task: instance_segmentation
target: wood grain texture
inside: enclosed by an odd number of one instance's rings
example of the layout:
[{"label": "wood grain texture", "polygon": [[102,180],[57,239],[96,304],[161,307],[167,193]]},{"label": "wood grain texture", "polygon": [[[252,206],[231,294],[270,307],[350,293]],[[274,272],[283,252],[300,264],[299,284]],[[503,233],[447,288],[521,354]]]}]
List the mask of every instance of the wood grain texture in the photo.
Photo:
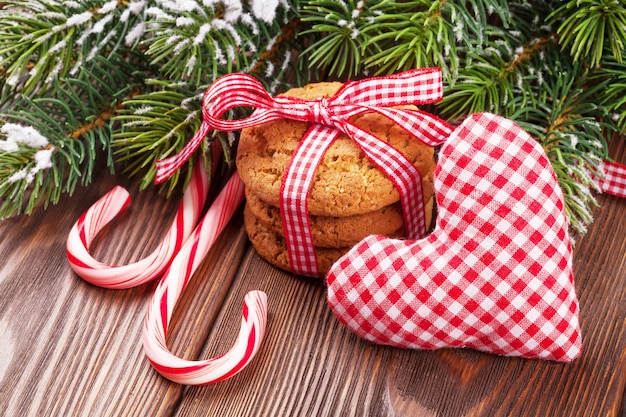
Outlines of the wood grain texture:
[{"label": "wood grain texture", "polygon": [[[95,185],[34,216],[0,221],[0,415],[13,416],[423,416],[427,417],[486,416],[626,417],[626,200],[601,195],[593,224],[586,236],[577,238],[574,269],[581,312],[583,355],[571,364],[498,357],[469,350],[410,351],[372,345],[356,337],[340,325],[327,307],[323,282],[294,276],[275,269],[260,259],[247,242],[239,212],[195,274],[176,311],[168,339],[175,353],[191,359],[207,358],[228,350],[237,334],[244,294],[251,289],[266,290],[269,300],[268,332],[257,357],[239,374],[220,385],[186,388],[165,380],[154,371],[144,357],[139,337],[147,305],[154,290],[154,282],[131,290],[102,290],[84,282],[73,274],[65,258],[65,239],[75,219],[118,180],[104,174]],[[167,200],[153,191],[139,193],[130,188],[135,200],[129,210],[95,240],[94,253],[98,260],[123,264],[149,253],[170,224],[178,200]],[[613,141],[610,153],[626,163],[626,140]]]},{"label": "wood grain texture", "polygon": [[[3,238],[0,244],[0,369],[5,371],[0,376],[0,415],[13,416],[123,416],[171,415],[184,391],[184,387],[170,383],[156,374],[145,358],[140,338],[145,313],[157,283],[151,283],[131,290],[108,290],[95,287],[83,281],[72,272],[65,258],[65,240],[72,224],[86,208],[116,183],[114,178],[103,178],[102,186],[96,186],[48,210],[32,216],[3,221],[0,226]],[[139,193],[134,189],[135,202],[94,240],[93,253],[97,259],[114,264],[121,264],[136,260],[151,252],[167,229],[176,209],[177,199],[167,200],[153,192]],[[238,264],[246,245],[244,236],[239,227],[234,231],[230,229],[215,244],[216,249],[199,268],[198,276],[208,268],[228,281],[229,269]],[[186,297],[180,301],[186,303],[190,311],[197,311],[198,318],[188,317],[183,324],[172,330],[172,348],[178,353],[192,356],[199,351],[210,328],[205,321],[211,314],[195,309],[195,301]],[[210,287],[203,295],[219,307],[227,290],[204,283]],[[193,279],[190,294],[203,285],[202,280]]]}]

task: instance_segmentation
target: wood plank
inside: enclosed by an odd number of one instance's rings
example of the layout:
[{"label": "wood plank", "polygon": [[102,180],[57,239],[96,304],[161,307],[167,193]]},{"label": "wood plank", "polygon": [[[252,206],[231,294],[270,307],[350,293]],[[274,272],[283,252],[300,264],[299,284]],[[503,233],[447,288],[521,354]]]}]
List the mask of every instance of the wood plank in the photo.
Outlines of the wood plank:
[{"label": "wood plank", "polygon": [[[229,349],[237,333],[243,296],[249,289],[265,289],[270,299],[268,333],[257,358],[240,374],[218,385],[186,389],[159,376],[146,361],[139,338],[146,307],[156,284],[120,291],[100,289],[80,281],[71,271],[65,259],[64,241],[73,222],[92,202],[116,183],[117,179],[106,175],[89,188],[44,212],[0,222],[0,338],[0,402],[3,415],[194,416],[227,415],[247,416],[304,415],[519,416],[625,416],[626,354],[626,201],[602,195],[594,224],[586,237],[579,238],[575,254],[576,286],[581,306],[584,354],[571,365],[499,357],[466,350],[410,351],[372,345],[357,338],[335,320],[325,302],[325,289],[320,281],[295,277],[275,269],[259,259],[247,243],[239,213],[199,269],[176,313],[170,339],[173,351],[187,358],[208,358]],[[177,206],[176,199],[166,201],[153,191],[137,193],[130,211],[104,232],[95,243],[96,258],[113,263],[123,263],[150,252],[167,227]],[[613,143],[611,152],[626,163],[626,141]]]},{"label": "wood plank", "polygon": [[200,357],[210,357],[225,351],[231,346],[238,331],[241,303],[246,292],[253,289],[264,289],[270,299],[268,330],[260,352],[252,363],[234,378],[212,386],[191,388],[176,415],[187,416],[193,415],[248,416],[307,415],[311,416],[336,415],[336,410],[346,410],[347,415],[360,415],[364,411],[381,405],[372,403],[383,396],[383,386],[370,383],[385,379],[386,369],[383,365],[389,362],[391,351],[359,340],[345,329],[334,319],[325,303],[325,290],[320,281],[292,276],[263,263],[251,249],[245,260],[225,305],[225,309],[208,340],[207,348]]},{"label": "wood plank", "polygon": [[[233,416],[352,416],[357,415],[434,416],[625,416],[626,360],[626,200],[608,196],[600,196],[595,222],[586,236],[578,238],[574,267],[577,292],[580,299],[584,352],[573,364],[500,357],[469,350],[410,351],[372,345],[360,340],[340,326],[330,313],[325,301],[325,289],[319,282],[289,275],[267,265],[251,250],[233,284],[233,290],[201,356],[209,357],[228,348],[237,332],[240,304],[246,291],[253,289],[265,289],[270,301],[267,337],[256,360],[238,376],[214,386],[191,388],[176,415]],[[626,149],[623,141],[612,146],[612,153],[626,163]]]},{"label": "wood plank", "polygon": [[[29,217],[21,217],[0,222],[0,318],[0,403],[6,416],[72,415],[125,416],[170,415],[184,393],[184,387],[169,382],[157,374],[146,360],[140,340],[141,329],[148,302],[152,296],[156,283],[129,290],[108,290],[95,287],[79,279],[70,269],[65,257],[65,240],[72,224],[89,205],[116,183],[117,179],[109,176],[45,212],[40,211]],[[177,197],[167,201],[153,191],[139,193],[131,188],[135,200],[129,209],[99,235],[94,244],[94,255],[97,259],[115,264],[127,263],[152,251],[171,222],[177,204]],[[223,265],[237,265],[247,245],[239,226],[217,241],[215,250],[200,267],[198,275],[202,275],[206,264],[226,281],[235,273]],[[205,319],[211,315],[199,310],[198,320],[190,320],[174,329],[173,349],[191,355],[197,354],[211,325]],[[201,291],[206,298],[219,306],[229,286],[226,282],[226,290],[209,284],[209,289]],[[192,291],[207,285],[196,279],[190,284]],[[195,312],[193,300],[185,300]]]}]

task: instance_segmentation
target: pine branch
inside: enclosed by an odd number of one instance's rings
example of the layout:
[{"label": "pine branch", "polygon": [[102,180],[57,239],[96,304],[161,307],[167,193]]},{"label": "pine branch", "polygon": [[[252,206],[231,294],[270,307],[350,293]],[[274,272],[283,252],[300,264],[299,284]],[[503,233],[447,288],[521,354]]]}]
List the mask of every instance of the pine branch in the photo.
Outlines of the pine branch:
[{"label": "pine branch", "polygon": [[401,1],[395,0],[373,1],[353,1],[339,2],[320,0],[310,0],[302,6],[302,20],[312,24],[304,33],[318,35],[318,40],[304,51],[309,60],[309,65],[318,66],[327,70],[329,74],[340,78],[353,77],[370,69],[379,74],[427,66],[440,66],[448,83],[455,83],[463,49],[481,49],[485,38],[484,33],[490,19],[497,18],[502,22],[508,22],[508,2],[493,0],[462,2],[440,1]]},{"label": "pine branch", "polygon": [[626,63],[620,63],[606,58],[603,65],[594,74],[600,82],[605,82],[607,86],[606,90],[598,95],[598,101],[607,108],[610,113],[610,118],[607,122],[614,123],[617,129],[622,135],[626,134]]},{"label": "pine branch", "polygon": [[[77,77],[57,80],[64,87],[54,86],[55,96],[33,98],[23,95],[12,104],[0,117],[2,124],[0,131],[0,219],[24,212],[28,214],[39,204],[47,205],[58,201],[62,193],[72,193],[78,184],[86,185],[91,182],[96,161],[104,157],[109,168],[113,171],[113,160],[111,148],[111,140],[113,129],[113,114],[123,98],[133,94],[135,88],[141,85],[141,79],[133,75],[141,63],[114,54],[110,59],[99,57],[93,59],[91,69],[83,67]],[[36,142],[21,139],[25,132],[40,139]]]},{"label": "pine branch", "polygon": [[371,45],[371,40],[364,33],[363,29],[373,22],[370,12],[372,2],[354,1],[341,2],[323,1],[307,1],[302,8],[302,21],[311,24],[310,28],[302,32],[303,35],[316,34],[317,38],[310,46],[303,51],[303,55],[308,56],[308,67],[318,67],[327,70],[330,76],[345,77],[351,78],[363,72],[363,59]]},{"label": "pine branch", "polygon": [[299,18],[295,18],[282,26],[281,31],[259,55],[257,59],[249,69],[248,73],[254,76],[264,84],[269,92],[274,93],[281,92],[295,86],[302,86],[321,78],[319,69],[304,65],[299,59],[298,51],[312,42],[311,38],[299,30],[302,22]]},{"label": "pine branch", "polygon": [[465,63],[459,71],[457,83],[447,86],[442,103],[437,107],[444,117],[455,119],[477,112],[488,111],[506,116],[520,106],[524,107],[535,101],[534,85],[541,81],[546,65],[543,61],[545,57],[558,49],[557,41],[550,29],[543,22],[541,16],[548,13],[546,4],[522,3],[510,3],[510,17],[508,28],[500,26],[488,26],[484,32],[484,48],[474,48],[466,50]]},{"label": "pine branch", "polygon": [[[125,173],[132,176],[141,175],[140,189],[144,189],[152,185],[155,177],[155,164],[156,160],[179,152],[199,127],[201,120],[200,109],[202,93],[217,76],[227,73],[227,69],[218,66],[215,73],[205,71],[200,78],[190,77],[186,80],[170,81],[162,79],[148,79],[146,83],[147,91],[124,102],[115,119],[121,127],[114,133],[114,143],[116,161],[126,164]],[[291,52],[294,48],[299,20],[295,19],[278,28],[279,32],[244,70],[258,78],[271,93],[295,85],[304,85],[317,76],[315,71],[300,68],[293,63]],[[209,167],[212,162],[210,142],[217,139],[221,142],[227,165],[231,163],[237,135],[216,133],[205,140],[199,153]],[[174,174],[167,182],[168,196],[182,180],[186,184],[190,177],[194,157],[181,171]],[[212,43],[211,34],[207,33],[207,39]]]},{"label": "pine branch", "polygon": [[[147,85],[152,91],[137,95],[124,102],[115,119],[121,124],[121,129],[113,135],[117,161],[126,163],[125,172],[131,175],[142,174],[141,189],[145,189],[152,184],[156,175],[155,162],[159,159],[178,153],[199,127],[201,119],[199,112],[202,95],[192,90],[188,84],[182,83],[175,84],[156,80],[147,80]],[[169,180],[169,194],[174,189],[180,178],[180,172],[176,172]],[[203,141],[202,155],[206,155],[207,141]],[[186,182],[191,169],[187,169],[184,177]],[[193,158],[186,167],[188,168],[193,165]],[[206,159],[210,166],[211,157]],[[231,149],[227,145],[226,150]]]},{"label": "pine branch", "polygon": [[144,1],[119,2],[115,1],[92,1],[58,3],[49,1],[8,1],[0,11],[0,87],[5,95],[5,90],[18,91],[22,94],[31,95],[36,91],[43,92],[55,84],[56,80],[76,76],[83,66],[99,56],[108,56],[125,46],[132,46],[141,35],[143,29],[142,16]]},{"label": "pine branch", "polygon": [[[31,211],[36,204],[56,202],[62,192],[72,192],[78,183],[89,184],[95,161],[102,156],[112,171],[115,159],[128,165],[127,174],[145,173],[141,184],[145,187],[153,180],[153,171],[140,169],[159,157],[180,149],[198,127],[199,119],[185,106],[193,104],[193,96],[208,86],[217,76],[239,69],[263,72],[268,86],[275,89],[285,85],[287,79],[295,79],[290,54],[296,32],[294,25],[280,25],[297,10],[282,3],[274,8],[252,4],[252,10],[237,8],[237,2],[229,3],[227,7],[203,5],[194,2],[140,1],[121,2],[114,0],[57,3],[48,1],[8,2],[1,12],[0,33],[0,49],[0,108],[4,108],[3,125],[33,129],[43,137],[52,153],[45,169],[36,168],[37,149],[21,144],[14,151],[0,154],[2,216]],[[193,35],[196,49],[182,50],[178,61],[171,56],[150,55],[155,65],[149,66],[145,53],[164,53],[156,48],[160,39],[166,39],[176,48],[175,38],[168,38],[172,29],[182,28],[185,36]],[[216,55],[205,55],[207,45],[219,47],[237,54],[237,59],[213,66]],[[145,100],[151,100],[160,113],[134,114],[124,106],[145,105]],[[175,83],[160,78],[146,84],[141,79],[158,74],[179,77]],[[143,152],[136,146],[146,138],[146,124],[153,154]],[[221,138],[227,156],[233,147],[232,139]],[[169,183],[171,192],[180,177],[189,178],[184,172],[175,175]],[[181,60],[190,59],[181,74],[171,69],[181,64]],[[208,62],[216,71],[206,72]],[[172,91],[164,94],[163,85]],[[207,23],[215,26],[207,31]],[[131,141],[129,135],[140,136]]]},{"label": "pine branch", "polygon": [[600,163],[607,158],[606,138],[613,130],[613,126],[602,121],[607,114],[607,109],[597,103],[596,97],[607,89],[607,81],[600,82],[592,76],[592,72],[580,63],[576,63],[573,67],[554,61],[548,62],[542,81],[536,85],[537,103],[533,108],[520,109],[509,117],[515,120],[532,135],[541,142],[551,162],[565,196],[566,210],[571,226],[576,232],[584,234],[587,227],[593,220],[591,209],[597,204],[593,192],[599,192],[593,176],[600,174]]},{"label": "pine branch", "polygon": [[626,46],[626,5],[623,1],[605,0],[569,0],[552,12],[548,18],[549,23],[558,25],[557,33],[561,38],[560,42],[564,50],[568,48],[574,60],[582,58],[588,61],[590,66],[599,66],[604,56],[610,56],[618,62],[622,63],[622,55]]},{"label": "pine branch", "polygon": [[606,158],[606,138],[616,126],[606,118],[610,107],[603,105],[605,93],[619,94],[619,88],[613,86],[618,73],[600,76],[597,71],[591,70],[580,60],[573,60],[568,52],[563,52],[550,26],[545,24],[543,17],[548,15],[546,2],[532,2],[523,4],[512,3],[510,27],[506,32],[496,27],[488,36],[487,47],[482,51],[468,54],[465,67],[460,71],[458,83],[447,89],[439,109],[448,118],[462,118],[467,114],[484,111],[494,112],[516,121],[543,145],[556,173],[565,197],[567,215],[573,230],[582,234],[592,220],[591,210],[596,204],[594,193],[598,191],[593,175],[598,174],[601,161]]},{"label": "pine branch", "polygon": [[147,10],[152,19],[147,26],[148,36],[144,43],[148,46],[146,53],[152,64],[160,67],[161,74],[165,79],[187,81],[197,86],[207,85],[221,75],[240,71],[247,72],[254,66],[265,49],[271,47],[276,38],[282,31],[282,23],[288,22],[296,18],[295,10],[283,4],[273,10],[270,5],[261,10],[250,10],[247,5],[236,2],[228,3],[222,7],[218,7],[209,2],[204,5],[188,1],[189,6],[172,2],[162,2],[161,8],[153,7]]},{"label": "pine branch", "polygon": [[[457,68],[456,50],[454,36],[441,12],[442,2],[427,2],[417,1],[404,3],[397,1],[388,1],[380,3],[379,7],[382,13],[374,19],[374,24],[370,26],[368,32],[372,32],[371,40],[376,46],[377,52],[366,59],[367,66],[378,68],[377,73],[391,73],[396,71],[429,66],[437,66],[446,68],[446,55],[452,59],[451,66],[453,70]],[[436,44],[443,44],[451,46],[448,50],[438,48]],[[446,71],[447,76],[451,71]]]}]

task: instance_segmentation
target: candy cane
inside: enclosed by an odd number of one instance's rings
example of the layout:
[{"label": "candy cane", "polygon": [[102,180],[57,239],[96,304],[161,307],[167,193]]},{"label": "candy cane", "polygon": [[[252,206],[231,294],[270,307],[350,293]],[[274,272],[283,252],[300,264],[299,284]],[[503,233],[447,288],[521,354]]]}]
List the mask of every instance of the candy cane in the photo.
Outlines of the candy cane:
[{"label": "candy cane", "polygon": [[166,343],[166,335],[176,302],[201,262],[243,199],[243,184],[236,172],[213,203],[205,216],[199,223],[192,236],[184,245],[161,280],[148,309],[142,334],[144,349],[148,358],[155,369],[165,377],[177,383],[203,385],[219,382],[239,372],[250,362],[257,352],[264,334],[267,320],[267,299],[265,293],[258,291],[249,292],[244,299],[242,319],[239,335],[233,347],[225,354],[215,358],[198,361],[192,361],[179,358],[170,352]]},{"label": "candy cane", "polygon": [[103,287],[120,289],[133,287],[149,281],[161,275],[179,250],[192,233],[200,217],[209,190],[209,181],[203,164],[199,162],[194,168],[191,181],[184,195],[168,232],[157,248],[145,258],[129,265],[115,266],[99,262],[93,258],[89,252],[90,245],[99,231],[130,204],[130,195],[124,188],[117,186],[91,206],[75,223],[68,236],[66,247],[67,258],[75,273],[92,284]]}]

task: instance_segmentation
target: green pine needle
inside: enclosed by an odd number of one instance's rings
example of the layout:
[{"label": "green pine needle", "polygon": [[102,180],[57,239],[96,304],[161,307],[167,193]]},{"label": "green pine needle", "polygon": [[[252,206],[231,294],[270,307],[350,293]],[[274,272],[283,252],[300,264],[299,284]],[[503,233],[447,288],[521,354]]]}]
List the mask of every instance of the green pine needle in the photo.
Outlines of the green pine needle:
[{"label": "green pine needle", "polygon": [[368,8],[361,3],[350,0],[346,2],[326,1],[312,1],[302,7],[303,14],[302,21],[311,24],[310,29],[302,31],[302,35],[325,33],[323,37],[318,39],[303,51],[304,56],[308,56],[308,66],[313,67],[319,67],[327,69],[330,76],[351,78],[363,71],[363,65],[361,57],[366,54],[365,50],[371,42],[363,34],[362,27],[368,23],[363,14]]},{"label": "green pine needle", "polygon": [[626,4],[620,1],[610,0],[571,0],[562,5],[550,14],[547,21],[558,25],[557,33],[561,39],[561,44],[564,49],[568,47],[574,60],[584,57],[591,66],[599,66],[604,56],[609,54],[618,62],[622,62],[622,56],[626,43]]},{"label": "green pine needle", "polygon": [[[156,175],[155,162],[159,159],[176,154],[181,151],[186,143],[200,126],[199,108],[201,103],[201,97],[186,88],[181,84],[174,85],[156,80],[148,80],[146,84],[154,90],[143,94],[136,95],[123,103],[123,107],[114,119],[121,124],[122,129],[114,134],[114,140],[115,151],[117,161],[125,163],[125,172],[130,175],[142,174],[141,188],[144,189],[153,183]],[[177,172],[169,181],[169,193],[173,191],[180,177]]]}]

